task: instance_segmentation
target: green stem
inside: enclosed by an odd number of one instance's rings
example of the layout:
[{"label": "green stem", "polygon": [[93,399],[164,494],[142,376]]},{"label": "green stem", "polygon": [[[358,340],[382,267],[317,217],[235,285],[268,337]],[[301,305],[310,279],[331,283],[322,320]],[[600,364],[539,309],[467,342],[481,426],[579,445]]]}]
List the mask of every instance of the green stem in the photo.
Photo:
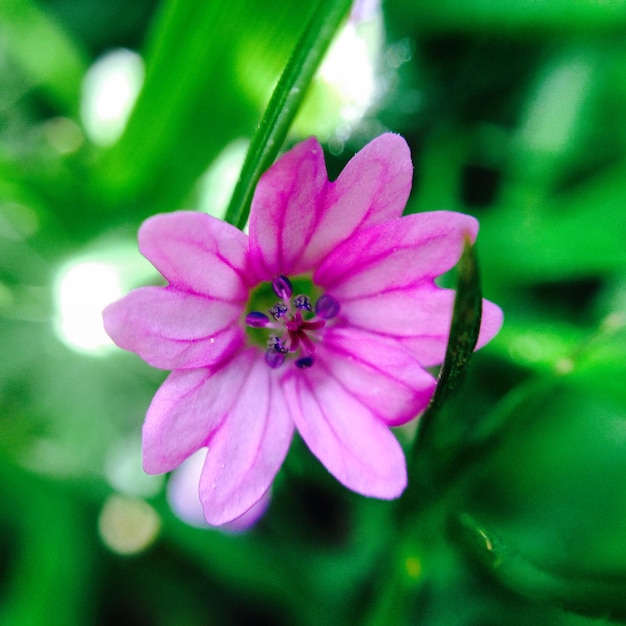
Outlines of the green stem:
[{"label": "green stem", "polygon": [[319,0],[272,95],[268,106],[250,145],[243,167],[225,216],[226,221],[242,229],[247,222],[254,190],[261,175],[274,161],[284,141],[317,69],[320,64],[329,45],[351,6],[351,0]]}]

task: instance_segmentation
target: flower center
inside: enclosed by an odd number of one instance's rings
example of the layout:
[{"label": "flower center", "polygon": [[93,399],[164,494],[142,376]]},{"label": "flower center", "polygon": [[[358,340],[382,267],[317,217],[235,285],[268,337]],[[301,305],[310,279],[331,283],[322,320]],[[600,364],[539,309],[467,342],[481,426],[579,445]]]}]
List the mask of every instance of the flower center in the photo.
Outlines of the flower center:
[{"label": "flower center", "polygon": [[325,327],[327,323],[339,313],[340,307],[339,302],[331,296],[322,294],[313,305],[309,296],[302,294],[293,296],[294,291],[291,281],[283,274],[272,280],[271,287],[273,294],[280,299],[267,309],[267,313],[259,310],[252,310],[245,318],[246,325],[251,329],[266,329],[272,331],[269,335],[265,357],[266,363],[273,368],[281,366],[288,355],[293,354],[296,358],[295,365],[300,368],[310,368],[315,362],[315,341],[318,331]]}]

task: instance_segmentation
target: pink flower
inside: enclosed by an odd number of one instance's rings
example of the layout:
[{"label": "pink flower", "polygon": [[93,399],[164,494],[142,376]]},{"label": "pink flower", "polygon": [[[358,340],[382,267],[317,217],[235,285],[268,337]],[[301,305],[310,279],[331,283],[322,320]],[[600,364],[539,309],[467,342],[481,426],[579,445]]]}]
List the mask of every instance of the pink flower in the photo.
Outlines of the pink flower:
[{"label": "pink flower", "polygon": [[[198,492],[198,485],[206,456],[206,449],[200,449],[184,461],[172,474],[167,485],[167,498],[172,510],[181,520],[190,525],[200,528],[212,528],[207,524]],[[227,533],[236,534],[245,532],[253,527],[264,514],[269,505],[272,490],[268,490],[261,499],[240,517],[221,526],[220,530]]]},{"label": "pink flower", "polygon": [[[428,405],[436,382],[424,368],[442,363],[448,338],[454,291],[435,287],[434,279],[457,264],[466,235],[474,241],[479,226],[473,217],[445,211],[401,216],[411,189],[412,168],[408,146],[398,135],[384,134],[370,143],[351,160],[335,182],[328,181],[321,147],[314,138],[301,143],[276,162],[260,180],[252,204],[249,236],[226,223],[202,213],[182,212],[153,216],[139,230],[139,248],[168,281],[168,287],[141,287],[104,310],[105,329],[120,347],[135,352],[154,367],[174,370],[158,390],[149,408],[143,431],[143,464],[147,473],[170,472],[201,447],[209,447],[198,487],[207,522],[218,526],[241,516],[263,498],[286,456],[295,427],[315,455],[342,484],[363,495],[388,499],[399,496],[407,484],[404,453],[389,427],[410,421]],[[496,335],[502,320],[501,309],[485,300],[479,347]]]}]

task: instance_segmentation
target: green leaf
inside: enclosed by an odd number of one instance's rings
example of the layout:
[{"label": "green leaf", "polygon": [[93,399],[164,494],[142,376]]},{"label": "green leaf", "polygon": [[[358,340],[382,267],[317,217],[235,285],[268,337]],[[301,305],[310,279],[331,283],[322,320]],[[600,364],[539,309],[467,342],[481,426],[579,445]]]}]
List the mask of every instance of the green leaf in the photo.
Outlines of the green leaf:
[{"label": "green leaf", "polygon": [[547,198],[543,195],[520,193],[510,198],[508,203],[484,216],[481,222],[481,237],[484,244],[483,258],[486,282],[492,279],[520,283],[598,276],[626,269],[626,249],[623,244],[626,237],[626,221],[624,217],[624,205],[626,161],[612,168],[606,168],[600,173],[563,194]]},{"label": "green leaf", "polygon": [[309,5],[292,0],[264,5],[253,0],[197,2],[193,0],[165,0],[152,26],[146,50],[146,79],[123,136],[103,157],[94,183],[108,208],[126,215],[129,211],[139,220],[153,213],[181,208],[196,182],[216,156],[234,139],[251,135],[274,82],[284,66],[311,11]]},{"label": "green leaf", "polygon": [[626,4],[621,0],[609,0],[605,2],[594,0],[498,0],[441,0],[436,3],[416,3],[409,0],[391,0],[385,4],[390,14],[410,27],[424,31],[432,30],[437,31],[452,29],[474,32],[478,30],[492,31],[502,35],[503,31],[549,31],[556,30],[577,31],[593,29],[601,31],[613,31],[622,29],[626,23]]},{"label": "green leaf", "polygon": [[258,129],[251,143],[242,171],[224,219],[242,229],[246,225],[254,190],[260,176],[272,163],[276,157],[306,93],[308,87],[328,47],[340,24],[346,15],[351,4],[349,0],[320,0],[280,79]]},{"label": "green leaf", "polygon": [[586,615],[625,620],[623,589],[626,582],[626,499],[623,486],[626,475],[626,438],[623,431],[626,400],[622,385],[626,375],[623,359],[626,336],[622,327],[590,339],[573,355],[570,373],[560,376],[542,377],[514,390],[485,425],[491,422],[491,435],[466,465],[460,482],[463,495],[450,509],[453,519],[452,536],[499,582],[533,602],[540,602]]},{"label": "green leaf", "polygon": [[455,299],[450,333],[444,362],[440,371],[439,378],[435,392],[429,406],[420,419],[418,434],[412,452],[412,464],[421,451],[427,439],[436,415],[444,402],[460,383],[468,365],[477,341],[480,328],[482,309],[482,300],[478,267],[474,249],[470,242],[466,240],[463,253],[458,265],[457,291]]},{"label": "green leaf", "polygon": [[37,626],[52,621],[69,626],[91,623],[92,615],[91,599],[93,592],[93,557],[91,535],[95,531],[85,523],[85,509],[62,484],[30,474],[8,462],[0,454],[0,494],[3,504],[0,520],[4,531],[9,523],[12,532],[2,535],[13,554],[3,571],[2,602],[0,606],[0,625]]},{"label": "green leaf", "polygon": [[33,85],[43,88],[64,114],[77,116],[82,79],[87,68],[88,61],[86,52],[44,12],[28,0],[1,0],[0,5],[0,38],[9,53],[22,69]]}]

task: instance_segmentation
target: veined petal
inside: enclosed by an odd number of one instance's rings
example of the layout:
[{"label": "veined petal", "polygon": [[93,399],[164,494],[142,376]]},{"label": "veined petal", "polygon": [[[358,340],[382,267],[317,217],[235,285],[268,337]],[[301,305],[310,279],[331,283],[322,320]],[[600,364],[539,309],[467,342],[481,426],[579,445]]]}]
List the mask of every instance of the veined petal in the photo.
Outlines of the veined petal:
[{"label": "veined petal", "polygon": [[248,238],[244,233],[230,225],[209,215],[197,212],[180,211],[166,214],[155,215],[144,222],[139,231],[139,249],[147,257],[171,285],[183,291],[188,291],[225,300],[242,301],[247,300],[249,283],[248,254]]},{"label": "veined petal", "polygon": [[278,274],[297,274],[312,270],[340,243],[361,229],[401,215],[409,195],[412,181],[412,167],[408,145],[400,136],[389,133],[376,138],[353,157],[335,182],[328,181],[322,148],[314,138],[300,144],[284,155],[261,177],[252,203],[250,233],[252,261],[259,278],[266,280]]},{"label": "veined petal", "polygon": [[200,482],[200,496],[207,521],[213,525],[221,525],[238,518],[252,508],[267,492],[287,453],[292,437],[294,425],[288,411],[276,371],[269,368],[258,350],[252,348],[231,363],[228,368],[239,381],[237,390],[231,386],[232,402],[224,416],[224,421],[209,443],[209,449]]},{"label": "veined petal", "polygon": [[[348,326],[391,337],[399,341],[413,353],[421,365],[425,367],[441,364],[445,356],[451,325],[455,294],[455,290],[439,288],[429,281],[415,287],[384,291],[380,293],[342,301],[341,313]],[[486,344],[499,330],[502,323],[502,313],[498,306],[484,299],[480,334],[476,349]]]},{"label": "veined petal", "polygon": [[259,180],[252,202],[250,217],[250,247],[251,263],[259,279],[270,280],[277,275],[299,273],[301,251],[315,229],[318,215],[328,181],[322,148],[315,138],[310,138],[283,155]]},{"label": "veined petal", "polygon": [[119,347],[136,353],[154,367],[165,369],[183,369],[209,366],[217,363],[235,351],[244,342],[244,331],[238,323],[243,311],[242,305],[232,302],[217,300],[184,292],[168,287],[145,287],[134,290],[122,299],[111,304],[103,312],[104,325],[107,332]]},{"label": "veined petal", "polygon": [[228,366],[216,371],[209,369],[179,370],[171,373],[156,393],[148,410],[143,428],[143,467],[148,474],[157,474],[171,471],[197,450],[206,445],[215,431],[221,424],[226,412],[233,402],[233,397],[239,392],[241,384],[238,378],[240,374]]},{"label": "veined petal", "polygon": [[315,230],[300,251],[302,269],[307,270],[317,267],[326,256],[341,242],[349,238],[358,230],[401,216],[411,191],[413,170],[409,148],[404,139],[398,135],[386,133],[371,141],[350,160],[335,182],[328,186],[321,211],[318,217]]},{"label": "veined petal", "polygon": [[[248,454],[251,443],[256,437],[261,424],[266,424],[270,410],[277,413],[276,423],[281,424],[287,419],[284,407],[284,402],[280,403],[280,390],[273,397],[273,401],[263,395],[266,390],[264,374],[269,376],[273,371],[268,368],[264,361],[262,352],[257,348],[249,348],[236,356],[224,366],[190,370],[180,370],[172,372],[157,392],[148,410],[143,429],[143,463],[146,473],[155,474],[171,471],[197,450],[209,446],[209,454],[215,458],[215,441],[222,441],[226,432],[234,433],[232,426],[226,426],[226,430],[218,437],[219,433],[228,420],[234,419],[234,423],[249,431],[243,438],[229,443],[234,446],[233,459],[238,459],[237,445],[241,445],[244,457]],[[285,443],[274,425],[265,429],[268,434],[278,434],[277,450]],[[270,390],[274,389],[275,381],[270,381]]]},{"label": "veined petal", "polygon": [[436,386],[434,377],[422,368],[413,354],[394,339],[350,328],[334,328],[326,332],[316,360],[316,367],[321,367],[348,392],[356,398],[384,422],[390,425],[400,425],[412,419],[427,407]]},{"label": "veined petal", "polygon": [[437,276],[451,269],[458,261],[461,255],[465,238],[474,241],[478,230],[478,223],[473,217],[453,212],[440,211],[410,215],[362,230],[335,248],[314,273],[314,282],[324,287],[341,302],[345,299],[377,293],[385,290],[403,288]]},{"label": "veined petal", "polygon": [[401,447],[389,428],[349,391],[316,363],[315,367],[305,370],[292,370],[284,377],[284,390],[289,409],[298,430],[310,449],[334,476],[348,488],[367,496],[388,499],[398,497],[404,489],[407,481],[405,460]]}]

